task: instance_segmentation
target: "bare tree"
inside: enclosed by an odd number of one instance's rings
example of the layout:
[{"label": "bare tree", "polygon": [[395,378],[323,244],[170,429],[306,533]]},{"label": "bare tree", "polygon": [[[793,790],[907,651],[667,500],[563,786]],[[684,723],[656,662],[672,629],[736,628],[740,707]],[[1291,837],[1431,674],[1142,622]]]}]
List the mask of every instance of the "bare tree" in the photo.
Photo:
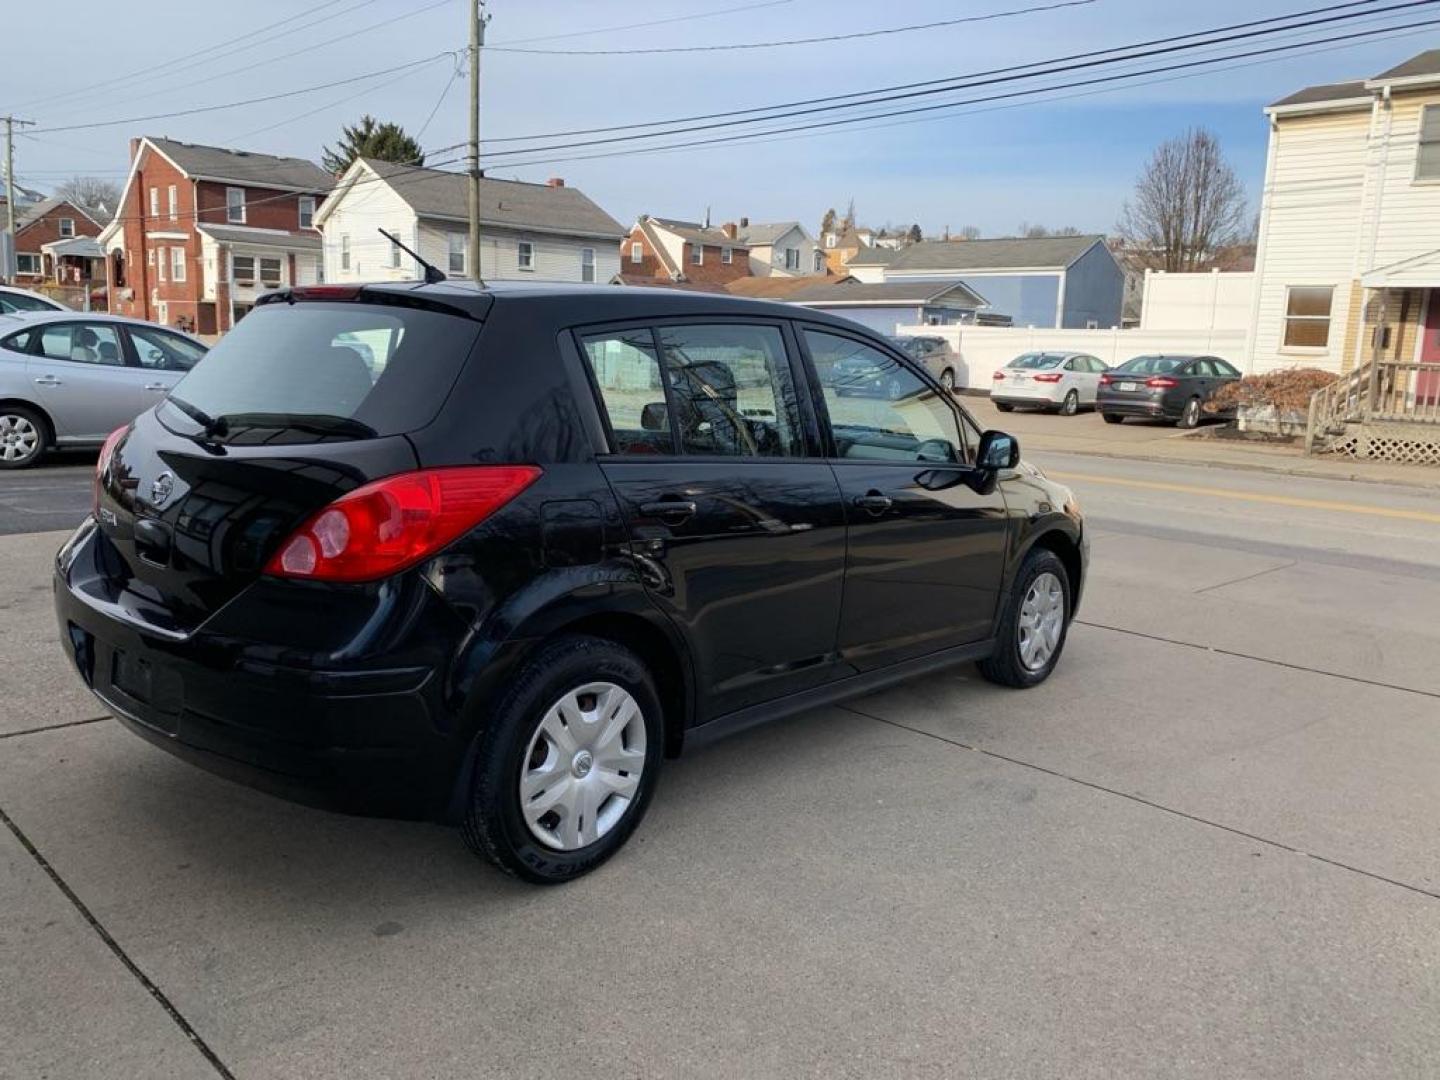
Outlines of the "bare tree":
[{"label": "bare tree", "polygon": [[1072,225],[1053,227],[1022,222],[1016,234],[1025,238],[1034,239],[1052,237],[1066,237],[1080,235],[1080,230]]},{"label": "bare tree", "polygon": [[853,196],[848,201],[847,208],[842,223],[842,228],[854,228],[857,224],[855,202]]},{"label": "bare tree", "polygon": [[55,193],[57,197],[86,208],[97,208],[102,207],[112,213],[117,210],[120,193],[119,185],[107,178],[75,176],[57,186]]},{"label": "bare tree", "polygon": [[1124,205],[1117,226],[1126,246],[1148,266],[1172,272],[1204,270],[1219,253],[1244,241],[1249,220],[1244,190],[1233,169],[1224,158],[1216,135],[1205,128],[1196,128],[1159,146],[1139,178],[1132,199]]},{"label": "bare tree", "polygon": [[962,240],[975,240],[981,238],[982,233],[980,227],[973,225],[966,225],[961,227],[955,235]]}]

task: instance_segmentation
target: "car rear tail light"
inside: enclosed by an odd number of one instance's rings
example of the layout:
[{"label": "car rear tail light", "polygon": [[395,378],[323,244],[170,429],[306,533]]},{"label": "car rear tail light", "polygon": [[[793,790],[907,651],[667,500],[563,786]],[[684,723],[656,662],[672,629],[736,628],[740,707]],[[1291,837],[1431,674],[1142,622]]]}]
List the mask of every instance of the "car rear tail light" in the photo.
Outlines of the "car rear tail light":
[{"label": "car rear tail light", "polygon": [[1044,383],[1059,383],[1063,377],[1060,373],[1046,373],[1044,374],[1037,374],[1033,376],[1034,381]]},{"label": "car rear tail light", "polygon": [[1006,373],[1002,370],[998,370],[993,373],[992,380],[1002,380],[1006,378]]},{"label": "car rear tail light", "polygon": [[92,513],[98,517],[100,506],[100,501],[104,476],[112,461],[118,444],[129,430],[129,424],[113,431],[103,443],[97,462],[93,485]]},{"label": "car rear tail light", "polygon": [[1158,388],[1163,389],[1168,388],[1172,388],[1178,385],[1175,379],[1167,377],[1152,377],[1147,379],[1145,385],[1150,388]]},{"label": "car rear tail light", "polygon": [[539,477],[543,470],[533,466],[478,466],[429,469],[395,475],[366,485],[344,495],[315,514],[280,546],[265,568],[266,574],[297,579],[354,582],[374,580],[392,575],[431,556],[512,500]]},{"label": "car rear tail light", "polygon": [[1114,382],[1114,378],[1109,374],[1102,374],[1099,379],[1099,385],[1104,386],[1110,385]]}]

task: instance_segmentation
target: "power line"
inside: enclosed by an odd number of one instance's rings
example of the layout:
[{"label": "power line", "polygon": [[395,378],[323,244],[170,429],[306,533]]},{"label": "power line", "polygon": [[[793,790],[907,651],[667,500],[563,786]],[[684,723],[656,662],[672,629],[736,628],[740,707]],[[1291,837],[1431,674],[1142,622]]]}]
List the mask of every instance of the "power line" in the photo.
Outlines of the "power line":
[{"label": "power line", "polygon": [[[871,120],[960,108],[967,105],[1052,93],[1062,87],[1042,86],[952,102],[946,102],[751,132],[649,147],[630,148],[554,158],[545,158],[503,163],[508,168],[521,168],[536,165],[642,154],[668,150],[693,149],[748,141],[776,135],[797,133],[861,123]],[[1411,23],[1315,40],[1261,48],[1245,52],[1198,59],[1135,72],[1123,72],[1065,83],[1069,87],[1107,84],[1151,75],[1201,67],[1252,57],[1293,51],[1336,42],[1351,42],[1440,24],[1440,17]]]},{"label": "power line", "polygon": [[369,94],[422,73],[424,69],[417,67],[406,70],[391,78],[367,87],[360,91],[352,91],[344,97],[329,101],[315,108],[288,116],[281,120],[246,132],[236,137],[236,140],[243,140],[299,121],[326,111],[355,103],[357,94]]},{"label": "power line", "polygon": [[[1129,55],[1105,58],[1089,54],[1093,58],[1079,62],[1080,56],[1070,56],[969,75],[871,91],[865,99],[837,103],[836,98],[856,98],[852,93],[813,100],[831,103],[793,109],[781,106],[763,110],[743,110],[746,114],[765,110],[771,115],[724,119],[631,135],[619,135],[543,146],[495,151],[486,155],[487,161],[536,153],[624,143],[852,109],[1059,74],[1203,48],[1360,18],[1432,6],[1440,0],[1407,0],[1389,7],[1332,15],[1299,25],[1248,30],[1184,44],[1171,44],[1152,49],[1130,46],[1101,52],[1126,51]],[[1213,31],[1202,31],[1185,37],[1223,33],[1229,26]]]},{"label": "power line", "polygon": [[1176,35],[1058,57],[1047,60],[980,71],[964,76],[953,76],[767,105],[657,120],[488,139],[487,144],[522,142],[658,127],[783,110],[824,103],[863,98],[892,91],[923,88],[970,78],[979,78],[1058,63],[1064,63],[1179,42],[1209,35],[1249,29],[1313,15],[1372,5],[1377,0],[1349,0],[1341,3]]},{"label": "power line", "polygon": [[984,14],[874,30],[776,41],[688,46],[590,50],[517,48],[512,46],[490,46],[489,51],[528,54],[579,56],[600,56],[711,52],[767,49],[861,39],[970,24],[1093,4],[1097,0],[1057,0],[1047,4]]},{"label": "power line", "polygon": [[441,58],[454,56],[454,52],[446,51],[422,59],[344,79],[308,87],[255,98],[158,114],[82,124],[55,126],[36,130],[48,133],[111,127],[220,111],[299,96],[339,86],[347,85],[431,63]]},{"label": "power line", "polygon": [[670,24],[771,7],[780,6],[793,2],[793,0],[762,0],[762,2],[754,3],[679,16],[628,24],[519,39],[507,43],[501,42],[504,47],[542,41],[558,40],[604,33],[632,30]]}]

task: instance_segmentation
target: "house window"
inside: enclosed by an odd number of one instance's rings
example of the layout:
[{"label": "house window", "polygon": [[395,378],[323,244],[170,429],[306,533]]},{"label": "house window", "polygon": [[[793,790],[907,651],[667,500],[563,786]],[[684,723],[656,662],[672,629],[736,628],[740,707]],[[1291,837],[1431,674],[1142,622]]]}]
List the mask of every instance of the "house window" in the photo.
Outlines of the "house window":
[{"label": "house window", "polygon": [[173,221],[178,218],[178,195],[177,186],[172,184],[168,186],[168,206],[169,218]]},{"label": "house window", "polygon": [[159,217],[159,191],[158,187],[151,187],[149,190],[149,209],[151,217]]},{"label": "house window", "polygon": [[1426,105],[1422,110],[1417,157],[1416,180],[1440,180],[1440,105]]},{"label": "house window", "polygon": [[255,279],[255,261],[253,256],[234,255],[233,260],[233,279],[238,284],[252,284]]},{"label": "house window", "polygon": [[171,247],[169,251],[171,264],[171,279],[175,282],[186,282],[186,254],[183,247]]},{"label": "house window", "polygon": [[704,250],[703,245],[697,244],[691,244],[690,262],[695,265],[703,265],[703,256]]},{"label": "house window", "polygon": [[534,256],[533,243],[526,241],[517,241],[517,261],[518,269],[528,271],[534,271]]},{"label": "house window", "polygon": [[631,264],[642,264],[644,257],[643,245],[637,242],[631,244],[630,257]]},{"label": "house window", "polygon": [[733,261],[733,249],[729,247],[723,247],[721,254],[722,264],[731,265]]},{"label": "house window", "polygon": [[800,267],[800,253],[798,248],[786,248],[784,251],[784,263],[786,271],[798,271]]},{"label": "house window", "polygon": [[299,215],[299,224],[301,228],[308,228],[313,227],[313,222],[316,205],[315,197],[303,196],[298,199]]},{"label": "house window", "polygon": [[226,187],[226,222],[233,224],[244,224],[246,219],[246,209],[245,188]]},{"label": "house window", "polygon": [[156,262],[155,255],[155,251],[153,248],[147,250],[147,266],[154,269]]},{"label": "house window", "polygon": [[1287,299],[1283,345],[1288,348],[1325,348],[1328,342],[1333,291],[1333,287],[1290,287],[1287,291]]},{"label": "house window", "polygon": [[261,282],[266,285],[275,286],[281,284],[281,259],[263,257],[259,260]]},{"label": "house window", "polygon": [[17,274],[40,276],[43,272],[42,255],[33,253],[17,253]]},{"label": "house window", "polygon": [[448,238],[448,272],[453,275],[465,275],[467,271],[468,237],[461,233],[449,233]]},{"label": "house window", "polygon": [[401,268],[402,254],[400,246],[393,240],[390,244],[390,268],[397,269]]},{"label": "house window", "polygon": [[828,249],[833,249],[836,245],[836,236],[832,233],[827,233],[825,236],[825,247]]},{"label": "house window", "polygon": [[824,269],[825,265],[825,258],[824,254],[821,250],[817,249],[813,252],[813,270],[818,273]]},{"label": "house window", "polygon": [[161,247],[157,249],[156,260],[158,275],[158,281],[162,283],[166,282],[167,278],[167,269],[168,251],[166,247]]},{"label": "house window", "polygon": [[58,223],[59,235],[63,238],[75,237],[75,222],[73,218],[59,218]]},{"label": "house window", "polygon": [[581,248],[581,282],[592,283],[596,280],[595,248]]},{"label": "house window", "polygon": [[340,268],[347,271],[351,268],[351,256],[350,237],[347,233],[340,236]]}]

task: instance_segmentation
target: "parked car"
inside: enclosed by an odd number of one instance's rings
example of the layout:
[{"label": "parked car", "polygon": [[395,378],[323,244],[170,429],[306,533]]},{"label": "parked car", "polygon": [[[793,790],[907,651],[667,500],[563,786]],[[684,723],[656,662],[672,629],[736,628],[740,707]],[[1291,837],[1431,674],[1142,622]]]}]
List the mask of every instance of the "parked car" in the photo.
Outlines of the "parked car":
[{"label": "parked car", "polygon": [[48,448],[99,446],[112,430],[155,404],[206,351],[205,345],[180,333],[142,321],[107,315],[39,311],[22,315],[0,315],[0,470],[34,466]]},{"label": "parked car", "polygon": [[[1098,407],[1107,423],[1120,423],[1128,416],[1170,420],[1185,428],[1195,428],[1201,419],[1203,405],[1221,386],[1241,378],[1241,373],[1225,360],[1211,356],[1150,355],[1134,357],[1100,377]],[[1233,418],[1232,409],[1216,412],[1216,417]]]},{"label": "parked car", "polygon": [[[560,882],[592,869],[621,847],[644,813],[665,757],[724,732],[970,660],[998,684],[1033,687],[1053,671],[1083,589],[1088,540],[1072,493],[1022,462],[1012,436],[984,431],[908,357],[849,320],[727,296],[660,290],[409,283],[296,287],[266,296],[163,401],[108,438],[98,461],[94,514],[67,540],[55,564],[60,639],[85,683],[132,732],[203,767],[263,788],[345,810],[458,822],[475,852],[530,882]],[[816,374],[860,361],[883,370],[894,392],[869,401],[840,396]]]},{"label": "parked car", "polygon": [[959,358],[944,337],[934,336],[892,336],[890,341],[923,365],[940,383],[944,389],[953,392],[957,384],[957,373],[960,369]]},{"label": "parked car", "polygon": [[64,312],[69,310],[63,305],[39,293],[15,287],[0,286],[0,314],[21,314],[35,312],[59,311]]},{"label": "parked car", "polygon": [[1057,410],[1064,415],[1074,415],[1083,407],[1094,407],[1105,366],[1097,357],[1082,353],[1056,352],[1031,352],[1020,355],[994,374],[991,399],[1000,412],[1010,412],[1018,405]]}]

